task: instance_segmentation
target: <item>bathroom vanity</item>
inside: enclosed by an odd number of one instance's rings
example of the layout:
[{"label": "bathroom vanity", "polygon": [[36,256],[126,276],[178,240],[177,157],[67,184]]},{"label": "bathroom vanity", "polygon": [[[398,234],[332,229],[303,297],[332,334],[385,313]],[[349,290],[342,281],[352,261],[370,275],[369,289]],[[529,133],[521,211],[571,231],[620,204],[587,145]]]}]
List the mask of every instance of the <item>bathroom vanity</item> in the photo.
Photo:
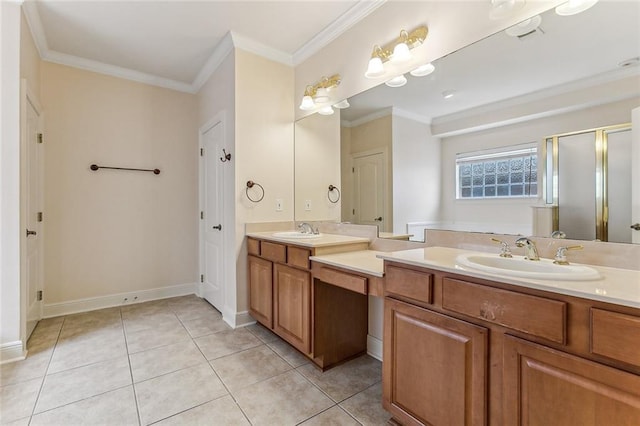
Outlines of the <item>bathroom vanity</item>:
[{"label": "bathroom vanity", "polygon": [[598,267],[604,278],[591,281],[558,282],[496,276],[460,268],[455,259],[465,250],[431,247],[381,255],[385,262],[385,296],[383,386],[383,404],[399,423],[407,425],[627,425],[638,424],[640,415],[640,272]]}]

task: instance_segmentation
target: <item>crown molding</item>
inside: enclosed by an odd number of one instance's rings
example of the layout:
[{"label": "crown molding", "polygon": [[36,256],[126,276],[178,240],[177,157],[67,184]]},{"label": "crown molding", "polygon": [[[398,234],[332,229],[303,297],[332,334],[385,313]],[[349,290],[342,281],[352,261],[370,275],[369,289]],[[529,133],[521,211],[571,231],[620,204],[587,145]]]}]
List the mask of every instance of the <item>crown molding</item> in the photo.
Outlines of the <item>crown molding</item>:
[{"label": "crown molding", "polygon": [[233,41],[233,45],[237,48],[256,54],[263,57],[286,65],[293,66],[292,55],[286,53],[241,35],[231,30],[231,34]]},{"label": "crown molding", "polygon": [[393,114],[393,107],[387,107],[374,112],[359,118],[352,121],[341,121],[341,124],[345,127],[356,127],[366,123],[383,117],[388,116]]},{"label": "crown molding", "polygon": [[234,41],[231,32],[228,32],[218,44],[209,58],[196,77],[191,85],[192,93],[197,93],[222,63],[229,53],[233,52],[234,46]]},{"label": "crown molding", "polygon": [[353,6],[310,40],[292,54],[292,65],[297,66],[315,54],[350,28],[387,2],[388,0],[361,0]]},{"label": "crown molding", "polygon": [[408,119],[414,121],[429,125],[431,124],[431,120],[429,117],[425,116],[403,109],[395,107],[392,107],[392,115]]},{"label": "crown molding", "polygon": [[129,69],[62,53],[55,51],[49,50],[42,59],[46,61],[107,75],[174,90],[189,93],[195,93],[191,84],[186,83],[149,74]]}]

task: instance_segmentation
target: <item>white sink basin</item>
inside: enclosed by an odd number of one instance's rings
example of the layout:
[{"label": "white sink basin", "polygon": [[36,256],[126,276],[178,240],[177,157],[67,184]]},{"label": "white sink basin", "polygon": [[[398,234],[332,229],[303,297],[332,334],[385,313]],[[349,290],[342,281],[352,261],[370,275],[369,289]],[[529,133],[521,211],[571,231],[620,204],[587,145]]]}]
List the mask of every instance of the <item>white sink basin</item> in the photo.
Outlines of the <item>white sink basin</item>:
[{"label": "white sink basin", "polygon": [[456,262],[462,266],[482,271],[503,275],[535,279],[550,280],[594,280],[600,278],[599,272],[592,268],[581,265],[560,265],[554,264],[552,260],[546,259],[542,259],[539,261],[531,261],[519,256],[515,256],[512,258],[504,258],[497,255],[466,254],[457,256]]},{"label": "white sink basin", "polygon": [[285,231],[281,232],[276,232],[271,235],[274,237],[280,238],[301,239],[311,239],[320,238],[323,234],[314,234],[304,233],[296,231]]}]

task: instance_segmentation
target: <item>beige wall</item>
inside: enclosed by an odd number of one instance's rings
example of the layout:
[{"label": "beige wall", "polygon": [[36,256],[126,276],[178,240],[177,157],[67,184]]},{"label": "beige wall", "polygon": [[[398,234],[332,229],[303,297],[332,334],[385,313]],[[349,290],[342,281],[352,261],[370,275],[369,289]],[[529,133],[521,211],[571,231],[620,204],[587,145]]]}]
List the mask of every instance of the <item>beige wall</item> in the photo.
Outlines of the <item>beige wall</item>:
[{"label": "beige wall", "polygon": [[[342,186],[340,172],[340,114],[337,112],[330,116],[315,114],[295,122],[295,207],[294,212],[296,221],[340,221],[341,211],[341,202],[336,191],[331,193],[331,199],[339,202],[333,203],[328,200],[328,188],[330,184],[338,187],[342,192]],[[310,202],[311,209],[306,211],[305,206],[306,201]]]},{"label": "beige wall", "polygon": [[[45,204],[45,305],[113,294],[146,290],[196,282],[198,253],[197,248],[197,108],[195,96],[50,63],[42,63],[42,102],[46,113]],[[118,167],[159,168],[162,174],[110,170],[89,171],[91,163]]]},{"label": "beige wall", "polygon": [[[484,131],[442,139],[442,202],[441,219],[446,222],[458,222],[491,225],[494,232],[512,233],[514,229],[530,229],[532,224],[532,210],[530,206],[543,202],[535,198],[529,199],[455,200],[455,154],[530,142],[540,142],[546,137],[555,134],[580,130],[615,124],[630,122],[632,108],[640,104],[640,99],[631,99],[583,110]],[[542,172],[543,163],[539,160],[539,180]],[[539,187],[539,198],[543,189]]]},{"label": "beige wall", "polygon": [[[236,166],[235,189],[236,197],[236,260],[237,312],[245,312],[248,307],[248,301],[246,271],[246,246],[244,242],[244,225],[249,222],[266,222],[293,221],[294,172],[293,167],[293,133],[294,111],[293,86],[293,68],[274,62],[236,48],[236,68],[235,72],[236,84],[235,138]],[[261,202],[253,203],[247,200],[245,193],[246,183],[250,179],[264,186],[265,196]],[[283,199],[283,211],[276,211],[275,199]]]},{"label": "beige wall", "polygon": [[26,79],[29,88],[32,94],[39,98],[40,96],[40,74],[41,60],[25,18],[24,13],[21,13],[20,66],[20,70],[21,78]]}]

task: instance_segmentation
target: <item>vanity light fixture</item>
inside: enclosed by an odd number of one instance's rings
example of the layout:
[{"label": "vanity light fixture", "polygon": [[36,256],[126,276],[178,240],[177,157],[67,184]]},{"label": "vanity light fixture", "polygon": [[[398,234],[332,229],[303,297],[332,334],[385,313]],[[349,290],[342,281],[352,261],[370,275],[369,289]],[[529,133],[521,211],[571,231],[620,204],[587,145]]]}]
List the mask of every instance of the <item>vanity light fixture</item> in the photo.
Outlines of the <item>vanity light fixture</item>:
[{"label": "vanity light fixture", "polygon": [[[385,68],[385,63],[390,62],[396,64],[400,64],[411,60],[412,56],[411,49],[415,48],[423,43],[427,36],[428,30],[426,26],[421,26],[409,32],[403,29],[397,39],[383,46],[375,45],[372,52],[365,75],[366,78],[377,78],[385,76],[388,72]],[[403,76],[397,76],[388,81],[394,80],[399,81],[404,78],[406,84],[406,78]],[[398,87],[404,84],[402,84],[391,87]]]},{"label": "vanity light fixture", "polygon": [[347,99],[343,99],[343,100],[333,105],[333,107],[340,109],[344,109],[350,107],[350,105]]},{"label": "vanity light fixture", "polygon": [[386,85],[390,87],[399,87],[404,86],[407,82],[407,80],[403,73],[401,75],[394,77],[391,79],[385,82]]},{"label": "vanity light fixture", "polygon": [[420,77],[428,75],[432,73],[435,69],[434,65],[432,63],[429,63],[422,65],[411,71],[410,72],[411,75],[416,77]]},{"label": "vanity light fixture", "polygon": [[318,110],[318,113],[322,115],[330,115],[334,114],[334,112],[333,108],[329,105],[323,107]]},{"label": "vanity light fixture", "polygon": [[[338,86],[341,82],[341,78],[339,74],[335,74],[330,77],[324,77],[318,82],[313,85],[310,85],[306,87],[299,109],[307,111],[312,110],[321,104],[330,102],[330,91]],[[331,108],[330,104],[327,108]]]},{"label": "vanity light fixture", "polygon": [[582,12],[590,8],[596,4],[599,0],[569,0],[569,1],[558,6],[555,9],[556,14],[563,16],[568,16],[577,14]]}]

